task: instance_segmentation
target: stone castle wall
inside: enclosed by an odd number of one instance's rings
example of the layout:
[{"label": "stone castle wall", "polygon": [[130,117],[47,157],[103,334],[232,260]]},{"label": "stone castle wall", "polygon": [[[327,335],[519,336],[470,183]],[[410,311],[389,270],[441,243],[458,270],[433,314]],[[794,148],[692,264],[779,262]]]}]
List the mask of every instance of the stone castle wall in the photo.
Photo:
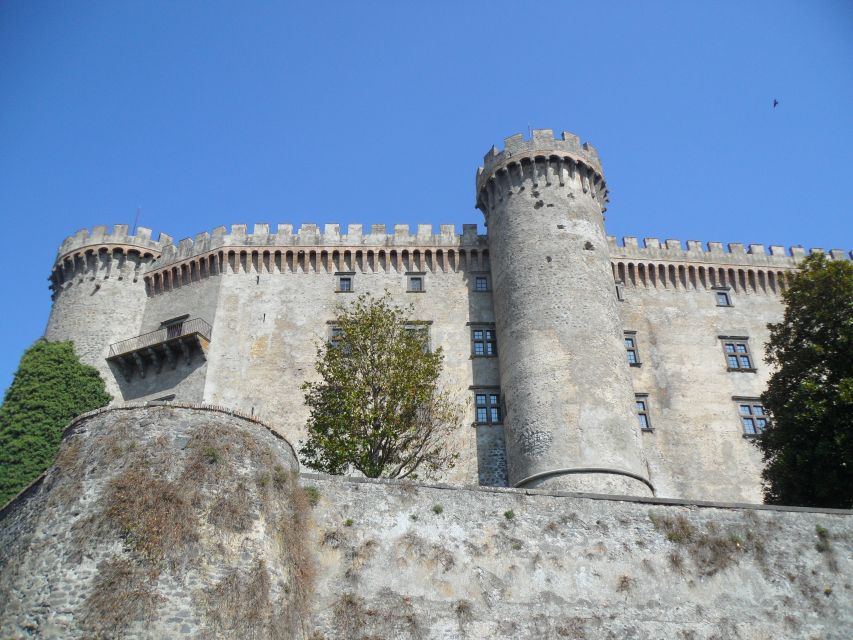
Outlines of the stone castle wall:
[{"label": "stone castle wall", "polygon": [[186,405],[107,408],[77,418],[66,431],[56,465],[0,513],[0,636],[7,638],[292,638],[301,640],[494,638],[531,639],[681,638],[758,640],[772,637],[846,639],[853,633],[850,575],[853,568],[853,512],[581,495],[534,490],[474,488],[301,475],[301,492],[294,484],[297,463],[292,447],[257,420],[212,407]]},{"label": "stone castle wall", "polygon": [[[506,486],[505,435],[502,426],[474,426],[473,388],[500,389],[501,382],[497,359],[471,356],[471,328],[475,325],[491,328],[495,321],[492,301],[502,290],[475,291],[477,275],[493,276],[486,236],[477,236],[469,226],[462,235],[451,235],[445,225],[438,235],[423,225],[415,235],[398,226],[395,233],[338,233],[334,224],[312,239],[328,244],[307,245],[308,231],[287,234],[288,224],[271,235],[264,224],[248,235],[240,224],[230,232],[152,249],[136,275],[117,280],[113,258],[100,243],[89,249],[79,233],[76,262],[64,256],[55,272],[55,303],[46,335],[50,339],[72,339],[84,360],[100,368],[117,402],[160,399],[221,404],[262,418],[295,444],[303,438],[307,413],[299,387],[312,374],[317,341],[326,339],[337,306],[366,291],[378,296],[387,290],[398,305],[413,304],[412,319],[429,322],[432,345],[443,347],[446,360],[445,380],[468,406],[469,418],[456,443],[463,455],[458,467],[439,479],[449,482]],[[734,397],[758,397],[770,374],[762,355],[768,324],[782,318],[781,292],[785,276],[799,261],[796,256],[740,251],[735,244],[725,253],[712,242],[707,251],[692,244],[647,240],[645,249],[628,237],[621,246],[608,241],[614,284],[609,294],[615,298],[617,281],[623,300],[616,303],[622,330],[635,331],[642,365],[627,368],[635,393],[647,393],[653,431],[641,433],[643,453],[658,496],[760,502],[760,455],[743,435]],[[105,361],[110,343],[157,329],[163,321],[184,315],[203,318],[213,326],[210,344],[203,358],[128,381]],[[757,370],[753,373],[727,372],[719,335],[748,336]],[[407,272],[424,273],[425,292],[407,293]],[[353,273],[353,293],[337,293],[337,273]],[[717,307],[714,287],[726,287],[733,305]],[[161,259],[153,260],[154,249],[162,251]]]}]

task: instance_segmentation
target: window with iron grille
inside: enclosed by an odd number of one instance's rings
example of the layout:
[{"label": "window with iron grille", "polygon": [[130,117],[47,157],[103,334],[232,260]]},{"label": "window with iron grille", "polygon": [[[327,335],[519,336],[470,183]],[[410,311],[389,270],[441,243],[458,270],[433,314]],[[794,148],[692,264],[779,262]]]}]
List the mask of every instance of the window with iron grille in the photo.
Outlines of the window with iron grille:
[{"label": "window with iron grille", "polygon": [[497,355],[496,338],[496,334],[494,328],[476,327],[471,331],[472,343],[472,354],[476,356],[493,357]]},{"label": "window with iron grille", "polygon": [[649,417],[648,406],[648,394],[635,394],[635,403],[636,411],[641,430],[646,431],[653,431]]},{"label": "window with iron grille", "polygon": [[721,337],[728,370],[731,371],[755,371],[753,359],[748,346],[748,338],[735,338]]},{"label": "window with iron grille", "polygon": [[489,279],[487,275],[476,275],[474,281],[474,290],[478,292],[485,292],[490,290],[489,283]]},{"label": "window with iron grille", "polygon": [[502,422],[500,401],[500,394],[498,391],[484,390],[477,390],[475,393],[475,418],[476,424],[499,424]]},{"label": "window with iron grille", "polygon": [[740,398],[735,398],[741,422],[744,437],[754,437],[759,435],[764,432],[768,423],[768,419],[763,406],[758,399]]},{"label": "window with iron grille", "polygon": [[641,365],[636,335],[635,331],[629,331],[624,333],[624,341],[627,354],[627,359],[630,366],[639,366]]}]

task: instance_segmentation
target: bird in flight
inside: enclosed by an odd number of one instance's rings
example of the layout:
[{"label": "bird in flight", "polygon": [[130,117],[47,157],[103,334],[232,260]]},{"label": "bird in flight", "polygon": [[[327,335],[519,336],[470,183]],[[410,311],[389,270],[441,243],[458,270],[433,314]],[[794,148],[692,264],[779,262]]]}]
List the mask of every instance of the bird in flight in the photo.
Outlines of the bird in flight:
[{"label": "bird in flight", "polygon": [[778,106],[779,102],[778,100],[774,98],[773,103],[773,107],[774,109]]}]

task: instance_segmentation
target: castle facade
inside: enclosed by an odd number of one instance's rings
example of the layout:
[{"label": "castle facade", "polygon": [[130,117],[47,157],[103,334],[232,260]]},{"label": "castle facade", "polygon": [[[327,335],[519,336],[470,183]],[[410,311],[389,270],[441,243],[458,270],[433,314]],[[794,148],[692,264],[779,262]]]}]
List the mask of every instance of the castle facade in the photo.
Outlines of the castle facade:
[{"label": "castle facade", "polygon": [[[459,484],[557,488],[573,491],[722,501],[761,502],[760,458],[750,439],[767,424],[759,398],[771,373],[762,359],[768,324],[782,319],[781,293],[805,251],[774,246],[689,242],[625,238],[621,244],[604,232],[607,186],[597,152],[572,134],[537,129],[527,141],[520,134],[506,139],[503,151],[490,150],[476,176],[476,201],[486,220],[488,235],[478,235],[476,225],[464,225],[460,236],[451,225],[394,228],[328,225],[277,226],[237,224],[175,243],[166,233],[155,240],[144,227],[130,235],[125,224],[80,231],[61,245],[51,276],[53,306],[45,338],[73,341],[82,361],[99,368],[116,403],[157,400],[218,405],[259,417],[295,444],[304,438],[307,415],[299,385],[313,376],[317,343],[330,337],[337,307],[359,293],[389,294],[396,303],[413,306],[412,319],[428,325],[431,345],[444,348],[446,381],[469,410],[468,424],[455,435],[461,462],[441,480]],[[832,250],[832,259],[849,259],[844,251]]]}]

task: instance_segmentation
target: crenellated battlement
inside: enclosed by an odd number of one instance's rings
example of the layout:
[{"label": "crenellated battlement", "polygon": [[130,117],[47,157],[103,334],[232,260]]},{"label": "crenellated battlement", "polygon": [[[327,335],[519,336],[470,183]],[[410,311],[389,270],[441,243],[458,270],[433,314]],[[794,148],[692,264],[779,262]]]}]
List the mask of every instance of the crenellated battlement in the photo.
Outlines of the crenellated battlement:
[{"label": "crenellated battlement", "polygon": [[502,152],[493,146],[484,158],[484,164],[477,169],[476,180],[477,206],[487,216],[497,204],[513,194],[523,191],[527,184],[536,188],[552,186],[569,186],[595,199],[604,211],[609,198],[600,158],[592,145],[580,142],[578,136],[568,132],[563,132],[560,139],[556,139],[552,129],[537,129],[532,131],[530,139],[526,141],[522,134],[516,134],[505,139]]},{"label": "crenellated battlement", "polygon": [[587,142],[581,143],[578,136],[569,132],[562,132],[561,137],[556,139],[552,129],[533,129],[529,140],[525,140],[523,134],[518,133],[504,139],[504,149],[500,152],[494,145],[484,157],[484,165],[478,168],[477,175],[488,174],[511,159],[517,160],[521,157],[527,157],[544,152],[564,153],[575,157],[591,167],[597,172],[603,176],[603,170],[597,150]]},{"label": "crenellated battlement", "polygon": [[160,234],[157,240],[152,239],[152,231],[144,227],[137,227],[135,234],[128,234],[128,224],[115,224],[111,233],[107,225],[94,226],[91,231],[83,229],[65,239],[60,246],[57,252],[56,264],[86,250],[98,251],[102,248],[120,248],[141,250],[145,253],[150,253],[152,257],[158,257],[163,247],[172,244],[172,237],[164,233]]},{"label": "crenellated battlement", "polygon": [[[645,238],[641,247],[636,237],[623,237],[621,246],[615,236],[608,236],[610,255],[612,260],[626,259],[708,263],[722,265],[765,266],[793,269],[798,267],[799,263],[808,254],[802,246],[793,246],[788,249],[778,245],[771,245],[768,251],[764,244],[752,244],[711,242],[703,243],[699,241],[689,240],[685,243],[679,240],[668,239],[663,241],[656,238]],[[840,249],[833,249],[827,253],[832,260],[849,260],[853,253]],[[810,253],[826,253],[822,248],[812,248]]]},{"label": "crenellated battlement", "polygon": [[[618,245],[615,237],[608,236],[611,266],[615,282],[629,286],[677,289],[685,290],[724,287],[747,293],[778,293],[786,287],[791,273],[797,269],[806,252],[802,247],[791,247],[789,252],[782,246],[772,245],[767,252],[763,244],[728,243],[726,252],[721,242],[710,242],[705,245],[698,241],[687,241],[686,250],[680,240],[667,240],[663,242],[655,238],[646,238],[642,248],[635,237],[623,237],[623,245]],[[835,248],[827,255],[834,260],[847,260],[849,254]],[[813,248],[811,254],[825,253],[821,248]]]},{"label": "crenellated battlement", "polygon": [[150,263],[159,256],[164,246],[171,246],[172,237],[162,232],[157,240],[152,240],[150,228],[138,227],[135,234],[128,234],[128,224],[115,224],[111,233],[106,225],[95,226],[91,231],[83,229],[65,239],[58,250],[56,259],[49,279],[54,298],[59,292],[84,279],[97,280],[105,280],[114,277],[117,281],[137,282],[140,275]]},{"label": "crenellated battlement", "polygon": [[462,234],[457,234],[453,224],[441,224],[436,234],[432,224],[419,224],[414,234],[408,224],[396,224],[390,234],[384,224],[371,225],[369,233],[365,233],[362,224],[350,224],[343,234],[339,224],[325,224],[322,231],[317,224],[304,224],[295,232],[292,224],[279,224],[272,233],[269,224],[262,223],[254,225],[252,233],[248,233],[246,224],[233,224],[229,230],[224,226],[217,227],[211,233],[203,232],[192,238],[186,238],[175,244],[164,246],[160,257],[152,267],[157,269],[223,249],[316,248],[366,249],[377,248],[450,248],[468,247],[477,248],[486,246],[486,236],[477,235],[477,224],[464,224]]}]

